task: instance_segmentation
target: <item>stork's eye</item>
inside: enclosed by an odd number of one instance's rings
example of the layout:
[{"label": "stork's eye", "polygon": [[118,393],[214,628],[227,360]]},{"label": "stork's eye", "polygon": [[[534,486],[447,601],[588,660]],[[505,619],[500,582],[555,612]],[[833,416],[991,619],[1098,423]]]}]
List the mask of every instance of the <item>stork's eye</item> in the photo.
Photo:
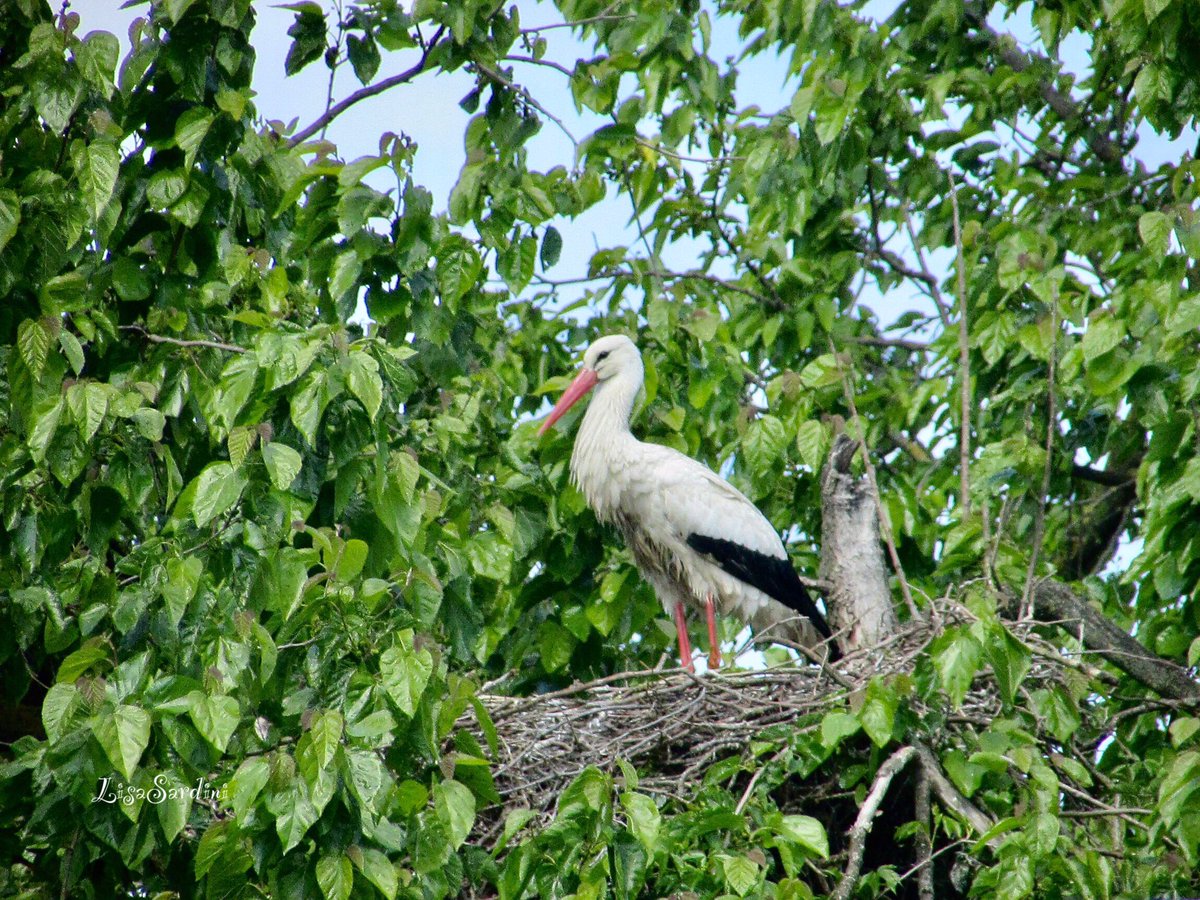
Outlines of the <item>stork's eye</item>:
[{"label": "stork's eye", "polygon": [[610,352],[607,350],[602,352],[597,355],[597,363],[601,362],[609,356]]}]

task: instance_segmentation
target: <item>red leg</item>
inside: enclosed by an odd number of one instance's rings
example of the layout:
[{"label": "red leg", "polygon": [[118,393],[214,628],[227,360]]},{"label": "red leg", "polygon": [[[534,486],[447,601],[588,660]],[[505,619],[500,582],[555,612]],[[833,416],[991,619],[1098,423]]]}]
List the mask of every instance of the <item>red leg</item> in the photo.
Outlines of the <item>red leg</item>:
[{"label": "red leg", "polygon": [[694,672],[690,642],[687,632],[683,602],[677,602],[675,608],[674,615],[678,639],[681,661],[684,668],[690,672]]},{"label": "red leg", "polygon": [[705,599],[705,612],[710,646],[709,663],[709,668],[715,670],[721,667],[721,653],[716,628],[714,602],[711,593]]}]

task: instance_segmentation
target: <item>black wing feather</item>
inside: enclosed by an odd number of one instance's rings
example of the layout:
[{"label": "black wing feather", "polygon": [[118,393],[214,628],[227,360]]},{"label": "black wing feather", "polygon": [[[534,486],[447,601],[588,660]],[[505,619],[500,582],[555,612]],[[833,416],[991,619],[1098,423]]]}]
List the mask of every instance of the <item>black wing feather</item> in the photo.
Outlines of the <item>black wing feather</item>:
[{"label": "black wing feather", "polygon": [[693,533],[687,537],[687,543],[691,548],[708,557],[725,572],[768,595],[792,610],[808,618],[825,639],[833,638],[831,629],[788,560],[774,557],[753,550],[729,540]]}]

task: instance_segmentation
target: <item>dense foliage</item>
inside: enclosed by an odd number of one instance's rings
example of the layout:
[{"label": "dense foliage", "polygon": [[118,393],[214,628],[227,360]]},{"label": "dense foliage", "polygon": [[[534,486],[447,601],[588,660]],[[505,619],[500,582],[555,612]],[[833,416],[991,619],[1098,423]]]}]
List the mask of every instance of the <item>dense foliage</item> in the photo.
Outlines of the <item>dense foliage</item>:
[{"label": "dense foliage", "polygon": [[[316,122],[289,135],[252,98],[251,0],[153,0],[131,35],[132,50],[35,0],[14,0],[0,16],[0,725],[0,893],[35,897],[137,894],[365,897],[672,895],[802,897],[829,891],[845,863],[844,819],[789,806],[789,783],[826,778],[854,805],[891,751],[915,740],[932,746],[954,785],[999,823],[986,843],[942,808],[930,820],[944,891],[994,896],[1143,896],[1200,890],[1200,717],[1087,656],[1059,683],[1024,689],[1033,651],[996,617],[1026,604],[1034,578],[1055,573],[1165,660],[1194,667],[1200,654],[1200,218],[1191,156],[1150,169],[1138,161],[1139,141],[1195,133],[1200,24],[1194,5],[1157,0],[1066,0],[1022,5],[1039,37],[1026,51],[1005,34],[1007,6],[987,0],[904,2],[883,22],[829,1],[559,0],[558,11],[595,55],[579,61],[555,54],[561,30],[523,29],[519,8],[468,0],[296,5],[287,70],[340,65],[370,86],[386,53],[409,65],[391,91],[460,68],[474,75],[464,167],[444,215],[410,174],[417,147],[402,134],[380,134],[378,155],[343,161]],[[686,802],[639,791],[636,771],[585,771],[543,829],[518,810],[490,844],[471,830],[496,795],[483,682],[517,695],[655,663],[671,642],[659,605],[565,480],[570,428],[538,444],[528,418],[560,387],[585,341],[612,329],[638,334],[649,371],[639,431],[726,469],[793,542],[798,566],[816,572],[819,492],[813,475],[841,422],[869,445],[899,564],[895,592],[902,617],[949,596],[961,613],[906,673],[762,738],[707,773]],[[520,83],[529,66],[555,66],[597,126],[558,167],[528,167],[527,145],[554,113]],[[596,250],[583,288],[553,281],[563,248],[559,225],[613,195],[636,219],[639,241]],[[718,30],[752,54],[784,54],[797,82],[789,107],[763,111],[739,101],[738,64],[711,49]],[[910,889],[915,825],[907,808],[885,836],[897,855],[870,860],[860,895]],[[998,689],[1004,714],[984,721],[954,712],[976,683]],[[877,312],[919,293],[927,300],[885,332]],[[667,248],[685,242],[697,252],[694,268],[669,270]],[[1059,57],[1067,45],[1087,62],[1069,75]],[[1081,645],[1045,627],[1071,662]],[[105,778],[123,802],[94,802]],[[361,299],[372,324],[350,322]]]}]

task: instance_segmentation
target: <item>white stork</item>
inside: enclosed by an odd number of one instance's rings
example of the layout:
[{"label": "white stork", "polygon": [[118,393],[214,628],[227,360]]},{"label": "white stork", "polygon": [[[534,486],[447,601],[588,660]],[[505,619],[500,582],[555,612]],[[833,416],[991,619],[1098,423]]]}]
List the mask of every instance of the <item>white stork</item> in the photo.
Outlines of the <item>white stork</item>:
[{"label": "white stork", "polygon": [[637,346],[625,335],[608,335],[593,342],[584,355],[582,368],[538,430],[541,436],[588,392],[595,390],[578,431],[570,462],[571,476],[599,520],[617,525],[645,578],[652,584],[669,617],[674,616],[683,666],[692,671],[691,652],[685,621],[685,604],[700,607],[705,611],[710,645],[710,668],[721,665],[714,613],[732,614],[751,625],[760,637],[769,632],[812,648],[826,640],[829,659],[839,656],[832,633],[790,563],[779,534],[760,511],[738,490],[700,463],[668,447],[641,442],[631,434],[629,425],[634,401],[644,382],[644,368]]}]

